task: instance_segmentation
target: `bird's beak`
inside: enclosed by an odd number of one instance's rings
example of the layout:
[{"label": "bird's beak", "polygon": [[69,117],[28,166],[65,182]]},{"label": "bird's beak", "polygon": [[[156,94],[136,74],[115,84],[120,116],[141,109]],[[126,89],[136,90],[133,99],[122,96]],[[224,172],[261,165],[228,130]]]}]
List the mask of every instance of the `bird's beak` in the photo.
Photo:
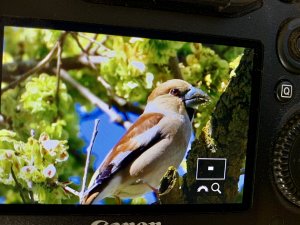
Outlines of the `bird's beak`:
[{"label": "bird's beak", "polygon": [[209,101],[210,99],[208,95],[203,91],[197,88],[193,87],[191,87],[189,91],[185,94],[183,100],[187,108],[193,108],[197,106],[205,103]]}]

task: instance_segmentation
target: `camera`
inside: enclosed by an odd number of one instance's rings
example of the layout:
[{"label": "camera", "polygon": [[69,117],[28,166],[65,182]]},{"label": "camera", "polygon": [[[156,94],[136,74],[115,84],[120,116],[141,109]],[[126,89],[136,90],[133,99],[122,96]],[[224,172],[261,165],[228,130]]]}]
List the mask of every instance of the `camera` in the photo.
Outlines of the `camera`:
[{"label": "camera", "polygon": [[210,0],[112,1],[94,0],[30,2],[14,1],[0,3],[1,75],[0,150],[0,224],[56,224],[128,225],[197,224],[244,224],[297,225],[300,220],[300,107],[299,103],[300,45],[299,1],[261,0],[236,0],[230,1]]}]

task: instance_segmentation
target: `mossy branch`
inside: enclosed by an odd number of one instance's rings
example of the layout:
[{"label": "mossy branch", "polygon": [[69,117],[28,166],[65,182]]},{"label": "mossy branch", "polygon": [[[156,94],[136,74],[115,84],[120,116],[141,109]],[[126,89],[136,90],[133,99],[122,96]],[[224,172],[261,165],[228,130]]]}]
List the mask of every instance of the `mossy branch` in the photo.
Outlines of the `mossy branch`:
[{"label": "mossy branch", "polygon": [[[246,49],[240,64],[236,70],[236,76],[232,78],[228,86],[217,103],[214,111],[210,119],[200,135],[199,139],[195,140],[189,153],[187,159],[187,172],[183,179],[182,189],[183,197],[180,195],[174,199],[174,195],[165,194],[163,202],[171,202],[182,203],[186,201],[190,203],[227,203],[236,202],[239,196],[238,187],[239,177],[244,166],[247,147],[249,119],[250,102],[251,94],[251,81],[253,65],[253,51]],[[199,185],[195,178],[195,172],[197,168],[197,158],[227,158],[227,168],[226,179],[224,182],[224,191],[222,195],[216,196],[197,196],[195,191]]]}]

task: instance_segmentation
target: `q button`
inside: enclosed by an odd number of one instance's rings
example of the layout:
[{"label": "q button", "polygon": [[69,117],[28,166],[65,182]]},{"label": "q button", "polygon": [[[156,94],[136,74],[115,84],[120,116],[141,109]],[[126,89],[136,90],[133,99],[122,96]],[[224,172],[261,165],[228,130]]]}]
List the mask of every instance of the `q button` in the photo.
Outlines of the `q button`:
[{"label": "q button", "polygon": [[277,100],[284,103],[289,101],[293,98],[294,94],[294,87],[291,82],[290,82],[286,80],[281,80],[277,85],[275,91],[275,93]]}]

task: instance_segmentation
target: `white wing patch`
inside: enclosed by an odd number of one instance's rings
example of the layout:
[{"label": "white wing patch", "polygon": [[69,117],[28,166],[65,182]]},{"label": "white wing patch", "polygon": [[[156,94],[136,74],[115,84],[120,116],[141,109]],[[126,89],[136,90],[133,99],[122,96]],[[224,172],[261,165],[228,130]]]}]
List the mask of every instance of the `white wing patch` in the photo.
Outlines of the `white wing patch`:
[{"label": "white wing patch", "polygon": [[140,134],[133,138],[133,140],[137,142],[139,147],[141,146],[145,146],[149,144],[157,135],[157,134],[161,132],[161,129],[159,125],[157,125],[153,127],[146,131],[141,134]]}]

